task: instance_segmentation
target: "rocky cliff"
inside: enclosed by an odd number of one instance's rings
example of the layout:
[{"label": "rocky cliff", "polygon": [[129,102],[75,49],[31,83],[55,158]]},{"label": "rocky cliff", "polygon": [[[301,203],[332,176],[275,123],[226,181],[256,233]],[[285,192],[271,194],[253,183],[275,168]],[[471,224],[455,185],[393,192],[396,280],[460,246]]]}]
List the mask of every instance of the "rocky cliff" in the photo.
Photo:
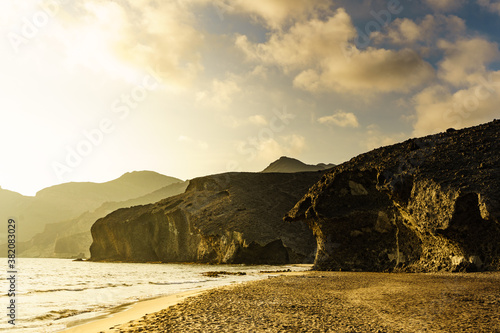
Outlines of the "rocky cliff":
[{"label": "rocky cliff", "polygon": [[204,177],[191,180],[185,193],[153,204],[118,210],[99,220],[91,227],[93,241],[91,249],[91,260],[186,262],[219,263],[277,264],[312,262],[315,251],[314,237],[305,223],[284,224],[282,218],[307,191],[315,183],[322,177],[322,172],[288,174],[260,173],[230,173]]},{"label": "rocky cliff", "polygon": [[445,133],[410,140],[366,153],[334,168],[322,177],[285,217],[286,221],[306,221],[314,233],[318,247],[314,268],[322,270],[357,270],[380,271],[402,270],[409,271],[453,271],[500,270],[500,120],[488,124],[461,130],[450,129]]}]

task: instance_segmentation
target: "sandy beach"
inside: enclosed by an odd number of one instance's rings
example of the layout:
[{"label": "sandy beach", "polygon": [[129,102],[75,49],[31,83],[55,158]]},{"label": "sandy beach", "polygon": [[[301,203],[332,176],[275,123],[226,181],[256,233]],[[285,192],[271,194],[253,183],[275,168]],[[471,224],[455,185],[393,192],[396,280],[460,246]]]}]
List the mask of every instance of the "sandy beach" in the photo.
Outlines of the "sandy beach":
[{"label": "sandy beach", "polygon": [[343,272],[309,272],[305,273],[269,275],[268,279],[209,290],[197,295],[186,293],[155,300],[155,306],[164,309],[160,311],[153,309],[148,302],[141,302],[137,304],[141,311],[131,309],[116,316],[64,331],[69,332],[238,332],[460,332],[500,332],[500,273],[450,274],[398,274]]},{"label": "sandy beach", "polygon": [[189,297],[195,296],[201,294],[204,290],[193,290],[167,296],[139,302],[133,304],[124,311],[117,312],[104,318],[90,321],[80,325],[76,325],[59,332],[64,333],[76,333],[99,332],[105,332],[112,331],[111,328],[128,322],[132,320],[140,318],[150,313],[157,312],[174,305]]}]

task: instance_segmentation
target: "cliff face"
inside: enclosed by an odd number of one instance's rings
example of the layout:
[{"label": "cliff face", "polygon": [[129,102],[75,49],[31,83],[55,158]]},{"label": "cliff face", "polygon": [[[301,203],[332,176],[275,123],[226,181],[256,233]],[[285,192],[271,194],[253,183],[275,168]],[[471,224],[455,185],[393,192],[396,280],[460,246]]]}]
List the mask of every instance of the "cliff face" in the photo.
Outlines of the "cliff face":
[{"label": "cliff face", "polygon": [[318,248],[314,268],[322,270],[358,270],[381,271],[399,270],[412,271],[451,271],[500,270],[500,120],[479,126],[457,131],[451,129],[444,133],[406,141],[395,145],[381,148],[359,156],[334,168],[322,177],[285,217],[285,221],[306,221],[314,232]]},{"label": "cliff face", "polygon": [[266,264],[277,264],[313,262],[315,246],[313,234],[305,223],[284,224],[282,218],[307,191],[324,174],[320,172],[290,174],[231,173],[192,179],[185,193],[150,205],[133,207],[116,211],[97,221],[91,228],[93,240],[91,251],[91,260],[186,262]]}]

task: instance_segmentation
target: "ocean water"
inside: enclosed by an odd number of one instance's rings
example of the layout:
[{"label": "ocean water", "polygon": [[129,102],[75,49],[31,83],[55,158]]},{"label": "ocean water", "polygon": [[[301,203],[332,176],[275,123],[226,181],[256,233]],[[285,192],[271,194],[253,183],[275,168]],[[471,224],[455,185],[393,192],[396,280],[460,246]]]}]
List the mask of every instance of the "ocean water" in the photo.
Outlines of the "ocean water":
[{"label": "ocean water", "polygon": [[[262,270],[275,270],[280,269],[303,270],[304,268],[289,266],[198,265],[194,264],[155,264],[80,262],[67,259],[39,259],[17,258],[16,303],[16,326],[9,324],[7,314],[9,282],[4,277],[0,287],[0,303],[3,310],[1,316],[0,331],[13,332],[56,332],[64,329],[73,322],[90,319],[117,311],[120,307],[124,308],[134,302],[196,289],[207,288],[267,278],[267,274],[258,274]],[[208,271],[246,272],[243,276],[233,275],[211,278],[205,277],[201,274]]]}]

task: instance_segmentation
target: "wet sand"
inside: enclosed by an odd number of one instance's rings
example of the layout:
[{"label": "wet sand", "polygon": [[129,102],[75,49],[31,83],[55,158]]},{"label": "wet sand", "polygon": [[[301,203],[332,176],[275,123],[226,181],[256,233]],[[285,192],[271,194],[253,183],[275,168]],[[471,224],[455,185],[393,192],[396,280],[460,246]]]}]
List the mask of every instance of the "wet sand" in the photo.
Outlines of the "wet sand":
[{"label": "wet sand", "polygon": [[205,290],[193,290],[154,299],[137,302],[132,305],[124,311],[114,313],[101,319],[94,319],[86,323],[68,328],[59,332],[64,333],[91,333],[107,331],[112,331],[111,329],[132,320],[140,318],[150,313],[156,312],[178,303],[189,297],[197,296]]},{"label": "wet sand", "polygon": [[500,273],[450,274],[396,274],[340,272],[308,272],[310,273],[282,275],[264,280],[210,290],[156,313],[150,314],[141,319],[120,326],[105,332],[500,332]]}]

